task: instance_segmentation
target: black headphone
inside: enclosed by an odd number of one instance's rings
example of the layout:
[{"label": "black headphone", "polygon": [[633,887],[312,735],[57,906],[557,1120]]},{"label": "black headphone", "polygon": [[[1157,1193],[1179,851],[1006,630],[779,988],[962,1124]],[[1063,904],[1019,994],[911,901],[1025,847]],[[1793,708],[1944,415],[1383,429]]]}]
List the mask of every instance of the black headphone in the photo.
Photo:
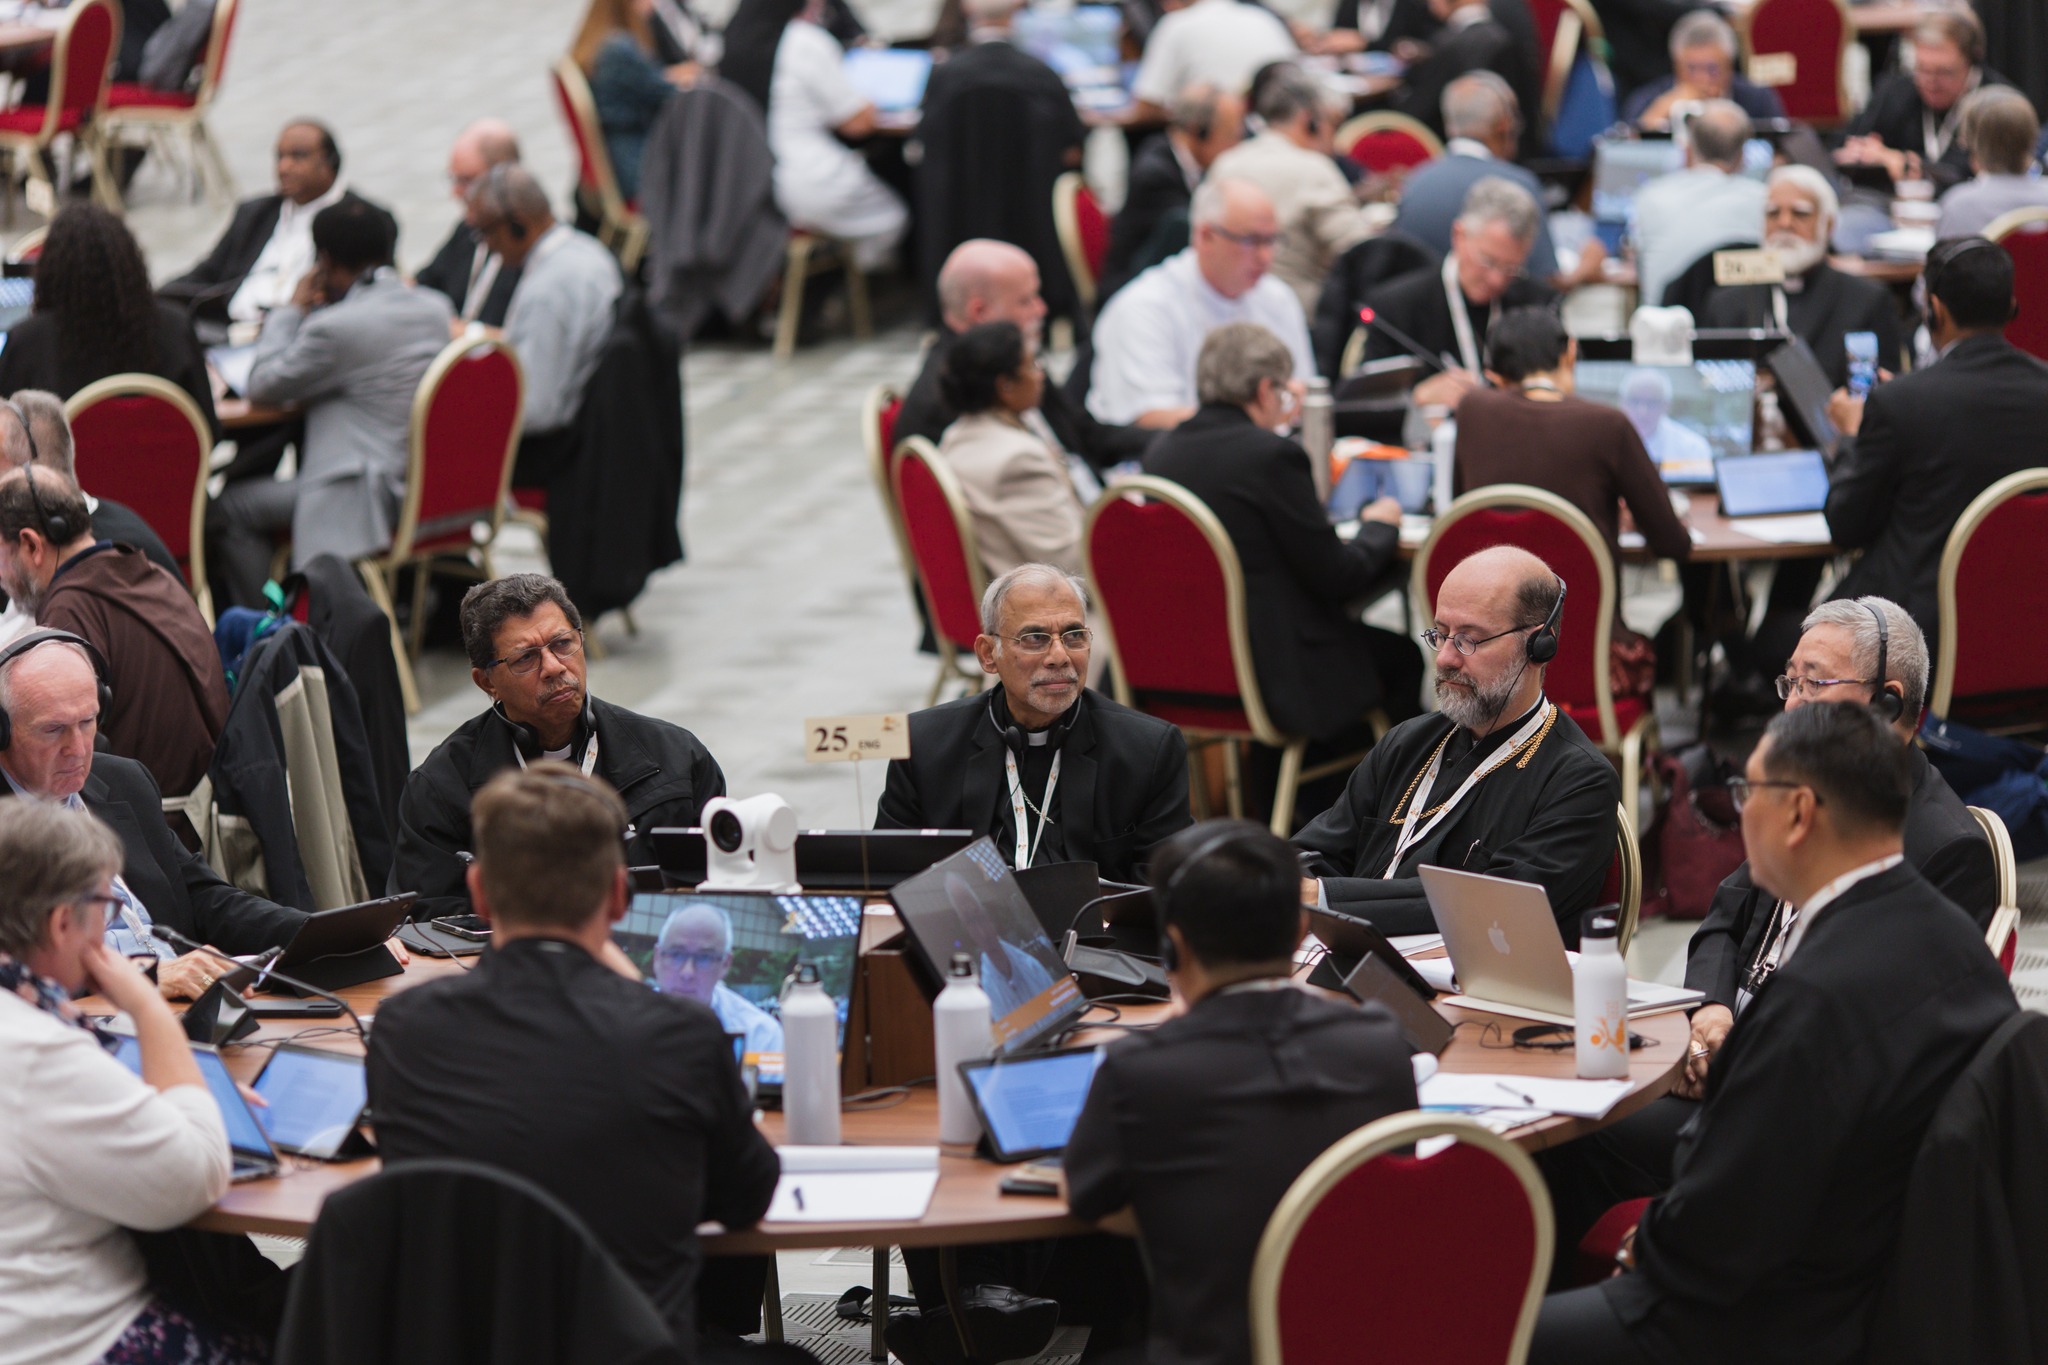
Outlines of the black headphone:
[{"label": "black headphone", "polygon": [[39,453],[28,416],[15,400],[7,399],[4,404],[20,423],[29,451],[29,459],[24,477],[39,524],[38,528],[53,546],[69,545],[77,534],[62,513],[52,514],[41,501],[34,473],[35,466],[39,463]]},{"label": "black headphone", "polygon": [[[530,761],[543,757],[544,750],[538,729],[531,724],[514,720],[506,714],[502,701],[493,701],[489,710],[513,732],[515,745],[521,754]],[[586,687],[585,705],[579,718],[579,737],[594,731],[594,715],[591,695]],[[4,655],[0,655],[0,662],[4,662]],[[572,738],[572,751],[576,746]]]},{"label": "black headphone", "polygon": [[1877,689],[1870,703],[1872,711],[1888,724],[1895,724],[1901,719],[1904,709],[1904,692],[1894,692],[1887,686],[1888,672],[1888,626],[1884,612],[1867,601],[1862,603],[1875,619],[1878,632],[1878,654],[1873,683]]},{"label": "black headphone", "polygon": [[[2002,246],[1980,235],[1945,239],[1937,244],[1927,255],[1923,271],[1923,280],[1929,306],[1939,295],[1947,270],[1965,256],[1976,250],[1989,249],[2004,251]],[[2019,315],[2019,304],[2016,296],[2009,304],[2008,322]]]},{"label": "black headphone", "polygon": [[[1020,761],[1024,758],[1028,742],[1020,726],[998,714],[998,703],[1004,693],[999,686],[989,691],[989,718],[992,725],[1002,737],[1005,745]],[[1047,736],[1046,747],[1055,751],[1063,744],[1079,711],[1080,701],[1078,697],[1075,702],[1059,715],[1045,732]]]},{"label": "black headphone", "polygon": [[1155,888],[1154,900],[1157,919],[1160,963],[1169,971],[1177,970],[1179,965],[1177,952],[1167,931],[1171,919],[1170,906],[1178,887],[1194,868],[1231,844],[1247,837],[1249,831],[1239,828],[1231,828],[1210,835],[1194,848],[1174,871],[1162,887]]},{"label": "black headphone", "polygon": [[[96,697],[102,716],[110,707],[113,695],[107,681],[108,667],[105,657],[91,642],[73,633],[55,629],[35,631],[0,649],[0,675],[15,660],[41,645],[54,642],[73,644],[82,648],[94,670],[97,682]],[[13,737],[11,716],[4,707],[0,707],[0,752],[9,749]]]},{"label": "black headphone", "polygon": [[1546,664],[1555,658],[1559,649],[1559,640],[1556,632],[1567,590],[1565,580],[1554,574],[1559,588],[1558,597],[1543,623],[1525,640],[1525,654],[1528,661],[1541,665]]}]

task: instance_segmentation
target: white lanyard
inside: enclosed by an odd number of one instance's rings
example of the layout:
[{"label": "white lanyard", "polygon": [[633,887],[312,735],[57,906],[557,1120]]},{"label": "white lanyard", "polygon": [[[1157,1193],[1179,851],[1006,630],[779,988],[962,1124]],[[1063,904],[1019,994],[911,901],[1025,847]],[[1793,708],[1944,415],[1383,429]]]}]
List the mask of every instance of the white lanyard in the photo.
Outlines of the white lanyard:
[{"label": "white lanyard", "polygon": [[475,321],[502,269],[502,257],[480,245],[472,263],[471,277],[465,296],[465,301],[461,316],[465,323]]},{"label": "white lanyard", "polygon": [[1009,790],[1017,831],[1014,865],[1019,872],[1031,867],[1049,821],[1049,811],[1060,773],[1062,754],[1056,752],[1051,767],[1048,782],[1038,811],[1040,819],[1036,837],[1029,836],[1027,820],[1027,806],[1021,784],[1015,753],[1006,748],[1005,759]]},{"label": "white lanyard", "polygon": [[1446,257],[1442,271],[1443,286],[1463,365],[1475,376],[1482,372],[1482,365],[1473,327],[1458,278],[1456,256],[1452,254]]},{"label": "white lanyard", "polygon": [[1780,332],[1789,334],[1791,329],[1788,319],[1788,306],[1786,294],[1782,286],[1772,285],[1772,306],[1777,327]]},{"label": "white lanyard", "polygon": [[1441,764],[1444,745],[1433,755],[1408,804],[1405,820],[1393,857],[1382,876],[1391,879],[1408,850],[1426,837],[1453,811],[1479,782],[1493,771],[1515,757],[1516,753],[1546,722],[1551,708],[1539,698],[1539,704],[1525,723],[1484,763],[1468,777],[1447,802],[1426,821],[1418,820],[1418,812],[1425,809]]},{"label": "white lanyard", "polygon": [[1944,157],[1957,129],[1963,101],[1959,98],[1938,123],[1931,112],[1923,109],[1923,143],[1926,160],[1930,164]]},{"label": "white lanyard", "polygon": [[[598,735],[593,727],[590,737],[586,754],[580,766],[584,776],[592,776],[598,759],[599,745]],[[515,757],[521,770],[525,770],[528,765],[523,753],[515,743]]]}]

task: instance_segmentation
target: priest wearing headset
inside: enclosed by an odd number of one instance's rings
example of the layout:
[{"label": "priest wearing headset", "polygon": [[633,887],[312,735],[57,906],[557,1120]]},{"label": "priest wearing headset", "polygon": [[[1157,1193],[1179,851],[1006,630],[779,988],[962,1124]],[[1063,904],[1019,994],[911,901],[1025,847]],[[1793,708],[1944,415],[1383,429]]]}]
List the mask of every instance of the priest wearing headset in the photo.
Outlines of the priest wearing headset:
[{"label": "priest wearing headset", "polygon": [[726,792],[722,770],[699,739],[684,729],[589,696],[582,619],[560,583],[544,574],[514,574],[470,588],[461,605],[460,623],[474,683],[492,700],[489,708],[454,731],[408,778],[398,811],[398,833],[390,890],[418,892],[414,917],[428,919],[471,912],[466,876],[473,840],[470,810],[473,794],[495,774],[543,758],[566,761],[607,782],[625,801],[630,822],[627,854],[630,865],[655,862],[648,833],[658,827],[696,827],[703,803]]},{"label": "priest wearing headset", "polygon": [[1136,882],[1153,846],[1191,823],[1186,743],[1176,726],[1129,709],[1085,687],[1092,638],[1080,581],[1047,564],[1023,564],[995,579],[984,592],[976,654],[984,672],[999,679],[998,687],[914,714],[910,720],[910,758],[891,761],[876,817],[876,828],[963,828],[988,836],[1016,869],[1069,861],[1092,861],[1107,881]]},{"label": "priest wearing headset", "polygon": [[1435,922],[1417,872],[1425,863],[1544,885],[1567,946],[1576,946],[1581,914],[1595,904],[1615,855],[1619,779],[1613,767],[1570,718],[1544,695],[1545,666],[1556,656],[1566,585],[1539,557],[1512,546],[1493,546],[1459,562],[1439,587],[1433,624],[1421,637],[1435,652],[1435,693],[1440,711],[1399,724],[1378,742],[1353,774],[1336,804],[1294,836],[1306,870],[1305,901],[1370,921],[1387,935],[1435,932]]}]

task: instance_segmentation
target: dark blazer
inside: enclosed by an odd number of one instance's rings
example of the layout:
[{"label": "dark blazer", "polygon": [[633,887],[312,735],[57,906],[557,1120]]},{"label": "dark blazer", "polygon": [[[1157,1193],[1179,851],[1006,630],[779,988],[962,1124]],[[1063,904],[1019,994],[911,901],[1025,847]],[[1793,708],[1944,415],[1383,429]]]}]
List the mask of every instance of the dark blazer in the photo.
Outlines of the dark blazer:
[{"label": "dark blazer", "polygon": [[[1393,0],[1391,13],[1379,36],[1367,45],[1369,50],[1388,51],[1397,43],[1406,40],[1426,43],[1433,39],[1441,26],[1426,0]],[[1339,0],[1330,25],[1332,30],[1343,29],[1358,31],[1361,0]]]},{"label": "dark blazer", "polygon": [[1916,1152],[1950,1086],[2018,1005],[1976,925],[1913,870],[1903,864],[1854,884],[1814,917],[1799,947],[1740,1016],[1710,1066],[1700,1111],[1681,1133],[1671,1189],[1648,1205],[1634,1244],[1638,1269],[1600,1286],[1620,1324],[1648,1358],[1690,1363],[1730,1361],[1840,1365],[1863,1359],[1868,1325],[1896,1254],[1909,1175]]},{"label": "dark blazer", "polygon": [[1832,538],[1841,548],[1864,553],[1835,590],[1835,597],[1882,596],[1900,604],[1918,623],[1934,650],[1940,627],[1936,593],[1938,564],[1949,532],[1972,498],[2005,475],[2042,464],[2042,435],[2048,432],[2048,366],[2016,348],[1996,333],[1965,337],[1938,363],[1875,388],[1869,398],[1858,435],[1840,442],[1825,511]]},{"label": "dark blazer", "polygon": [[[1869,331],[1877,335],[1879,363],[1887,369],[1903,373],[1901,334],[1896,307],[1889,290],[1879,282],[1845,274],[1823,262],[1807,274],[1804,289],[1786,294],[1789,329],[1808,344],[1833,387],[1847,384],[1848,365],[1843,337],[1852,332]],[[1771,300],[1772,286],[1748,285],[1716,288],[1708,297],[1702,326],[1718,328],[1775,328],[1776,322]]]},{"label": "dark blazer", "polygon": [[[471,273],[480,241],[478,234],[464,222],[458,222],[435,256],[415,277],[415,283],[435,290],[447,297],[455,311],[460,315],[467,299]],[[502,326],[524,265],[501,263],[501,267],[475,320],[487,326]],[[663,26],[655,24],[657,33],[667,33]]]},{"label": "dark blazer", "polygon": [[1529,47],[1499,13],[1456,32],[1440,31],[1430,54],[1407,70],[1404,84],[1392,97],[1393,108],[1425,123],[1440,139],[1446,135],[1441,105],[1445,88],[1459,77],[1484,69],[1502,77],[1514,91],[1525,119],[1518,160],[1542,155],[1541,91],[1536,78],[1533,33],[1526,35]]},{"label": "dark blazer", "polygon": [[1131,275],[1134,260],[1164,216],[1175,209],[1188,209],[1193,195],[1169,134],[1161,131],[1144,142],[1130,161],[1126,199],[1113,219],[1103,270],[1103,282],[1121,282]]},{"label": "dark blazer", "polygon": [[[1128,882],[1142,881],[1142,868],[1153,846],[1191,824],[1186,743],[1176,726],[1124,707],[1094,691],[1084,691],[1075,705],[1081,708],[1064,740],[1052,828],[1045,836],[1040,862],[1094,861],[1105,879]],[[1014,827],[1005,794],[1005,742],[991,721],[991,706],[1001,703],[999,690],[967,696],[911,715],[911,758],[890,761],[875,828],[962,828],[997,837],[999,845],[1014,846]]]},{"label": "dark blazer", "polygon": [[[183,275],[161,287],[160,292],[188,306],[194,315],[225,321],[229,301],[260,256],[278,222],[284,197],[272,194],[246,200],[237,206],[229,225],[208,256]],[[398,231],[396,222],[386,210],[373,204],[391,223],[394,242]],[[343,193],[342,200],[365,202],[351,190]]]},{"label": "dark blazer", "polygon": [[205,860],[187,850],[172,832],[162,813],[160,789],[141,764],[103,752],[95,754],[91,771],[80,794],[84,807],[115,830],[123,847],[122,878],[153,919],[189,937],[229,953],[246,954],[289,943],[307,917],[302,912],[241,891],[221,878]]},{"label": "dark blazer", "polygon": [[[1433,357],[1445,352],[1462,364],[1450,308],[1443,290],[1440,262],[1390,279],[1373,290],[1365,300],[1385,319],[1421,345]],[[1490,320],[1499,310],[1548,303],[1554,297],[1548,289],[1524,277],[1514,280],[1500,298],[1488,305],[1467,304],[1476,341],[1482,349]],[[1369,361],[1409,355],[1408,350],[1394,340],[1388,328],[1369,328],[1364,358]]]},{"label": "dark blazer", "polygon": [[[1102,423],[1088,412],[1084,404],[1073,400],[1061,386],[1047,383],[1038,409],[1065,450],[1081,456],[1100,472],[1141,456],[1159,433],[1145,428]],[[923,436],[937,446],[945,430],[959,415],[940,392],[939,377],[957,334],[944,327],[926,353],[920,372],[906,395],[894,431],[898,443],[911,436]]]},{"label": "dark blazer", "polygon": [[[1851,135],[1876,134],[1886,147],[1913,152],[1925,158],[1925,133],[1923,117],[1927,112],[1909,71],[1897,71],[1878,81],[1867,104],[1853,119],[1848,130]],[[1925,176],[1934,183],[1937,195],[1973,176],[1969,152],[1959,136],[1952,137],[1941,159],[1925,165]],[[1881,168],[1850,168],[1851,179],[1887,185]],[[2009,84],[2004,77],[1984,66],[1979,88]]]},{"label": "dark blazer", "polygon": [[1697,7],[1692,0],[1593,0],[1593,6],[1610,45],[1610,63],[1619,97],[1670,72],[1668,37],[1677,20]]},{"label": "dark blazer", "polygon": [[[45,390],[67,400],[90,383],[114,373],[103,368],[68,365],[60,362],[56,316],[37,311],[14,326],[0,355],[0,394],[12,394],[24,389]],[[220,434],[205,357],[186,312],[172,304],[160,302],[156,305],[155,335],[156,365],[148,372],[172,382],[189,395],[197,405],[215,439]]]},{"label": "dark blazer", "polygon": [[1248,623],[1262,700],[1275,725],[1289,734],[1330,737],[1357,726],[1384,695],[1364,625],[1346,605],[1367,597],[1397,563],[1398,527],[1365,521],[1355,541],[1340,540],[1315,493],[1308,456],[1296,442],[1258,427],[1240,407],[1208,404],[1154,445],[1144,460],[1145,472],[1176,482],[1201,499],[1223,521],[1244,573]]},{"label": "dark blazer", "polygon": [[[1733,77],[1727,98],[1753,119],[1778,119],[1786,117],[1782,102],[1775,90],[1755,85],[1737,71]],[[1634,125],[1655,101],[1675,88],[1676,77],[1668,72],[1660,78],[1638,87],[1621,103],[1620,120]]]},{"label": "dark blazer", "polygon": [[[1996,908],[1996,871],[1991,849],[1974,817],[1916,744],[1908,749],[1915,778],[1904,830],[1905,859],[1944,897],[1969,913],[1981,929],[1987,929]],[[1746,861],[1718,887],[1709,911],[1690,940],[1685,986],[1705,992],[1707,1002],[1734,1008],[1748,965],[1756,960],[1770,925],[1776,898],[1754,885]]]},{"label": "dark blazer", "polygon": [[[414,917],[421,920],[469,911],[464,862],[457,855],[473,848],[470,809],[474,793],[494,775],[517,764],[513,731],[495,712],[488,709],[456,729],[409,777],[398,810],[398,830],[390,890],[419,892]],[[633,831],[626,847],[630,864],[655,864],[649,833],[656,827],[696,827],[702,803],[725,793],[725,780],[717,763],[699,739],[681,727],[593,698],[590,703],[600,749],[595,775],[611,784],[625,802]]]}]

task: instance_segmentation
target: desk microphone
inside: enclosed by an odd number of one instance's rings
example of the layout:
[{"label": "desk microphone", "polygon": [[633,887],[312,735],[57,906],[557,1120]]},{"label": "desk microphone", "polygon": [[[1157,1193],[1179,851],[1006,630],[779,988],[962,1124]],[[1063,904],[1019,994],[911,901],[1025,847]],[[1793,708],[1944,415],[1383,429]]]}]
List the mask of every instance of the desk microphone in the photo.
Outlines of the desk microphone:
[{"label": "desk microphone", "polygon": [[1362,307],[1359,311],[1360,324],[1369,330],[1376,327],[1384,331],[1411,356],[1439,371],[1445,371],[1454,367],[1447,364],[1444,357],[1430,355],[1425,347],[1376,313],[1372,307]]},{"label": "desk microphone", "polygon": [[[337,1005],[349,1019],[360,1040],[367,1044],[367,1029],[355,1011],[338,995],[275,971],[264,965],[253,985],[259,986],[272,979],[307,994],[321,998]],[[150,925],[151,933],[188,950],[204,953],[237,969],[250,965],[212,947],[198,942],[160,923]]]}]

